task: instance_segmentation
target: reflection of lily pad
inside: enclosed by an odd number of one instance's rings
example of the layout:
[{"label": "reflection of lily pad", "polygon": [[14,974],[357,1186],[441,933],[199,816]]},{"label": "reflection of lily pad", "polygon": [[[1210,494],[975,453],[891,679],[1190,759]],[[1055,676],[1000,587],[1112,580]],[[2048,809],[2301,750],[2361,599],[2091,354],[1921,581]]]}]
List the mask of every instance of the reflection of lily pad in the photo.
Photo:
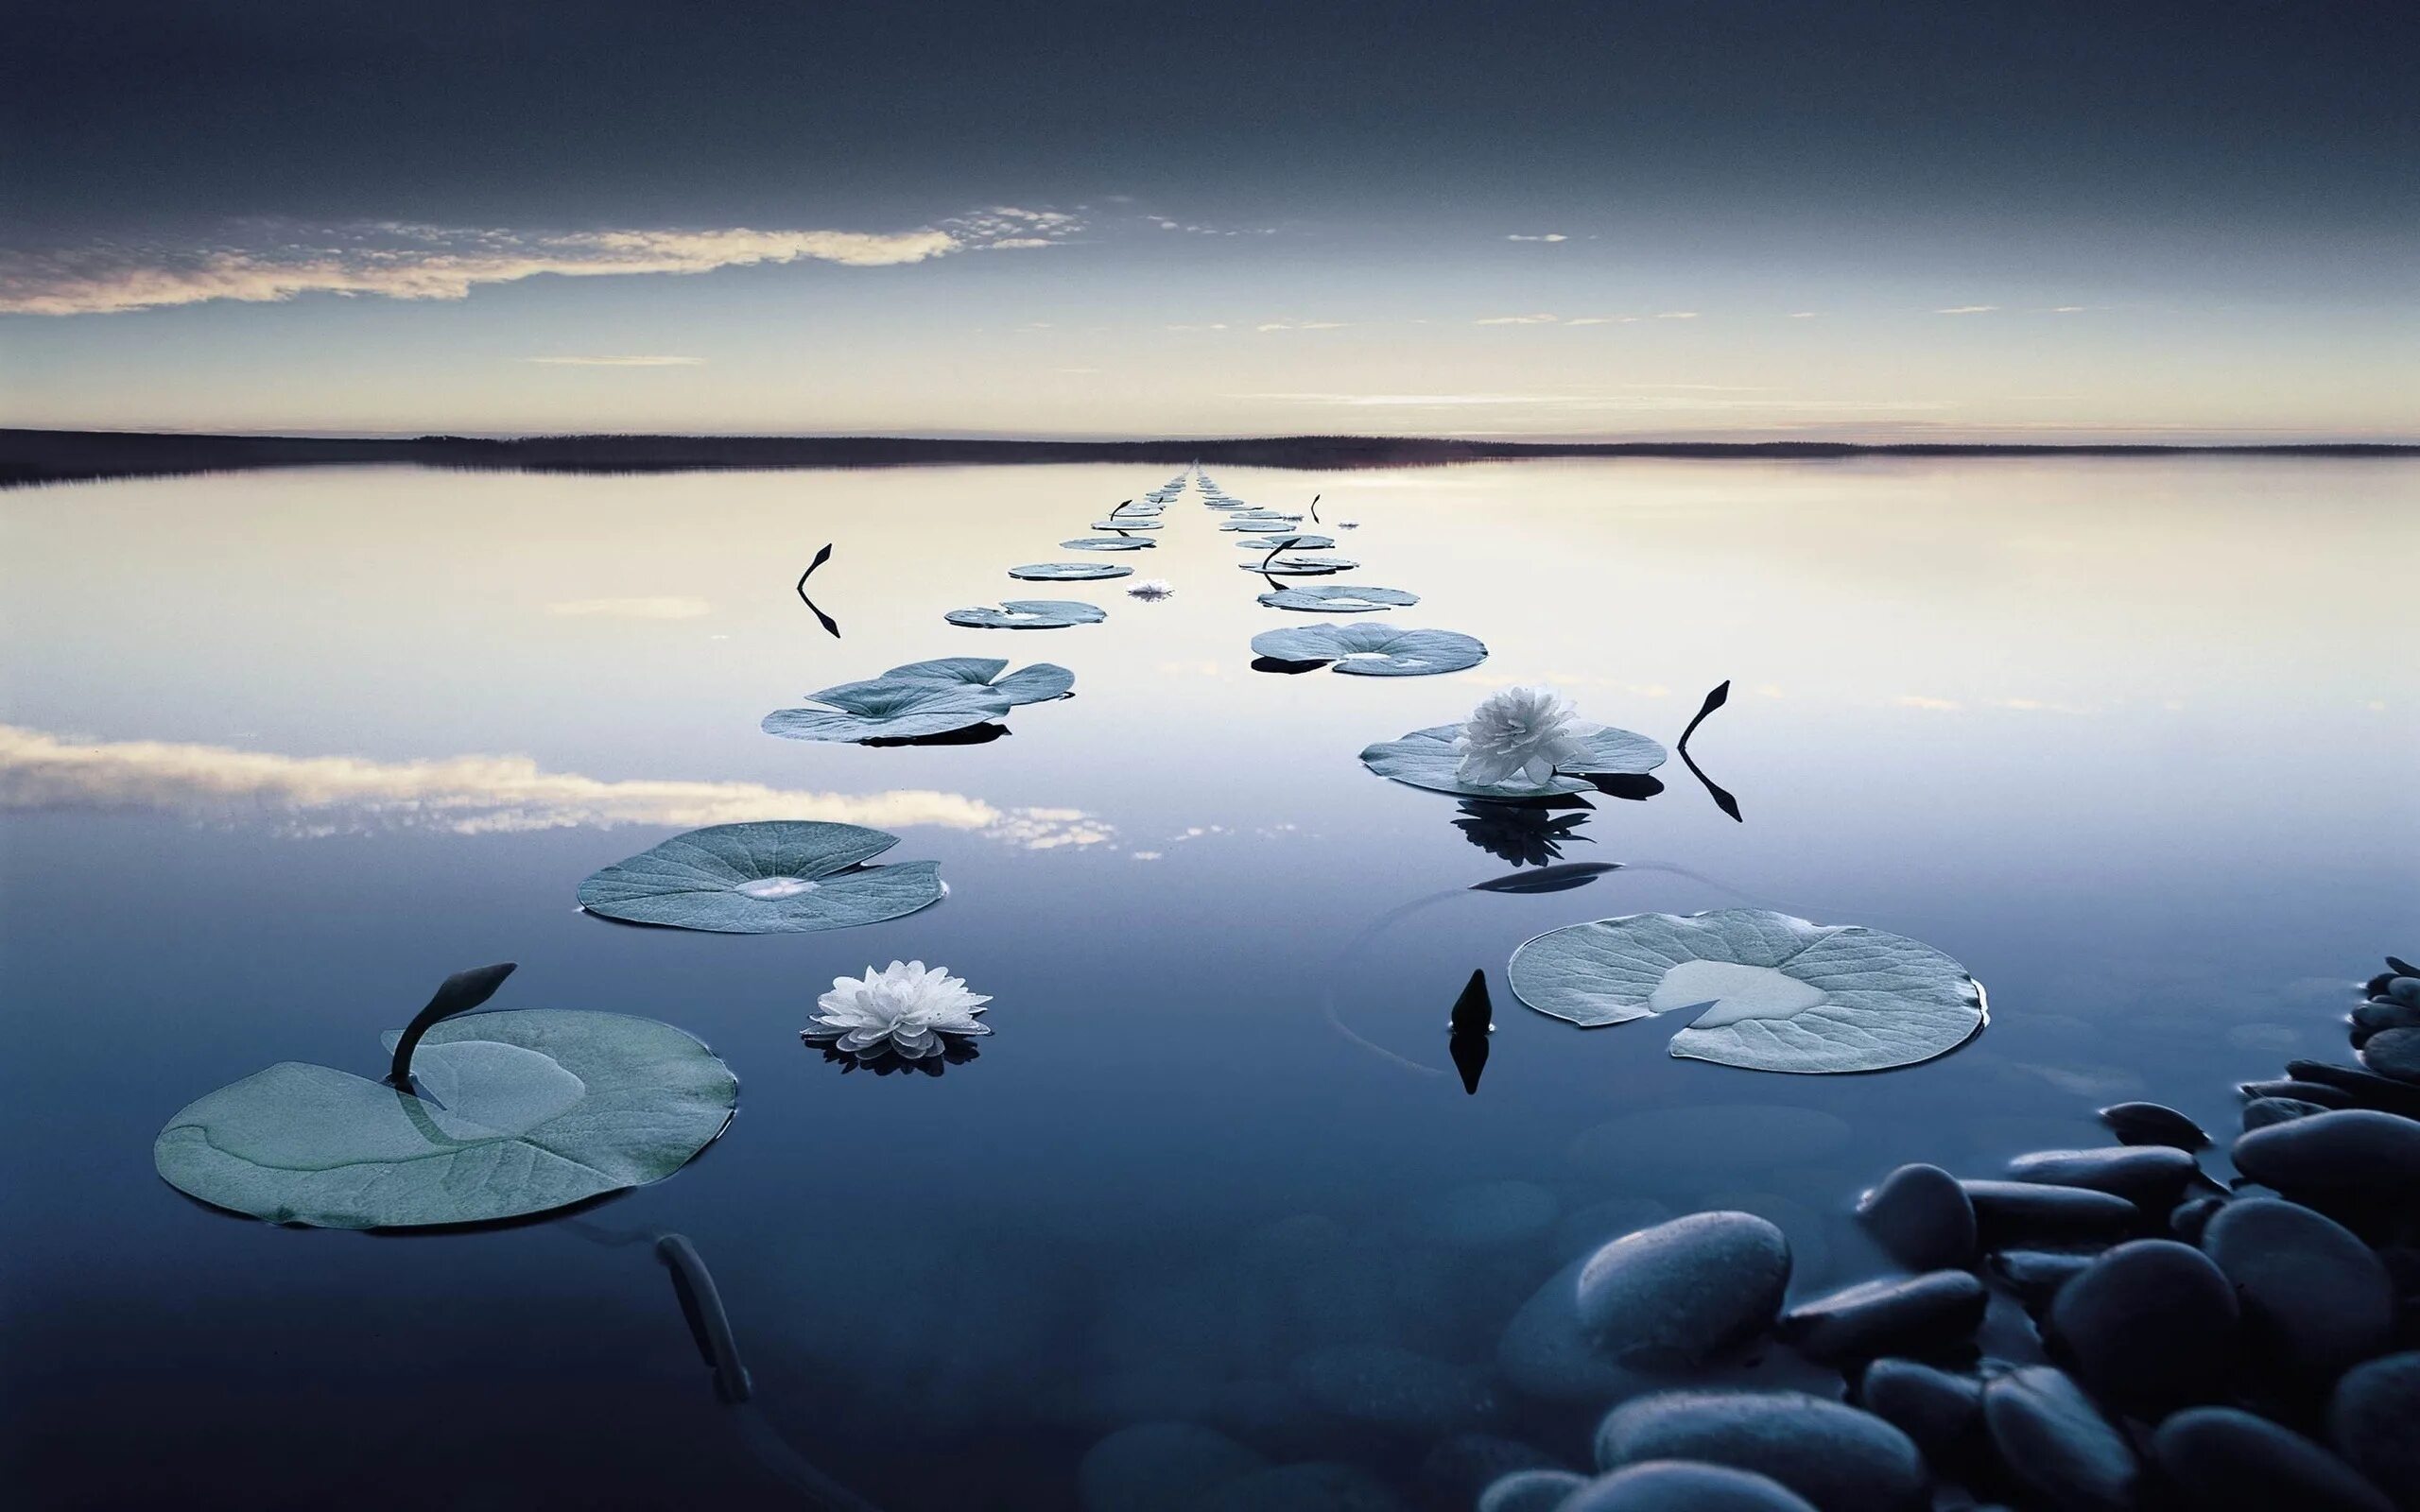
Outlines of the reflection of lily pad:
[{"label": "reflection of lily pad", "polygon": [[1071,539],[1061,542],[1062,548],[1100,551],[1124,551],[1154,549],[1156,542],[1130,537],[1110,536]]},{"label": "reflection of lily pad", "polygon": [[885,679],[916,680],[991,688],[1008,697],[1013,706],[1059,698],[1073,690],[1074,675],[1068,669],[1049,663],[1032,663],[1006,677],[1001,676],[1008,663],[1003,658],[951,657],[906,664],[884,673]]},{"label": "reflection of lily pad", "polygon": [[1478,664],[1486,659],[1486,647],[1475,638],[1453,631],[1400,627],[1382,624],[1312,624],[1272,629],[1254,636],[1250,645],[1257,656],[1284,662],[1331,662],[1335,672],[1371,676],[1421,676],[1462,671]]},{"label": "reflection of lily pad", "polygon": [[1593,1027],[1681,1009],[1703,1010],[1671,1041],[1671,1055],[1752,1069],[1803,1073],[1869,1072],[1919,1062],[1955,1049],[1987,1021],[1982,988],[1957,961],[1915,940],[1862,927],[1823,926],[1766,910],[1730,909],[1690,916],[1637,915],[1569,926],[1536,936],[1514,952],[1507,975],[1517,996],[1538,1011]]},{"label": "reflection of lily pad", "polygon": [[977,725],[1007,713],[1011,700],[994,689],[951,682],[885,678],[837,686],[808,696],[811,703],[828,706],[778,710],[766,716],[761,727],[769,734],[793,739],[855,742],[877,738],[901,739],[941,734]]},{"label": "reflection of lily pad", "polygon": [[1280,556],[1268,562],[1247,561],[1236,564],[1244,570],[1273,576],[1326,576],[1357,568],[1360,564],[1356,560],[1339,558],[1334,558],[1305,556]]},{"label": "reflection of lily pad", "polygon": [[1273,536],[1259,540],[1242,540],[1234,544],[1240,549],[1264,551],[1295,549],[1304,550],[1320,550],[1331,548],[1336,544],[1332,538],[1314,534]]},{"label": "reflection of lily pad", "polygon": [[1061,562],[1026,564],[1009,569],[1008,576],[1023,580],[1090,580],[1114,578],[1132,575],[1134,569],[1127,565],[1106,562]]},{"label": "reflection of lily pad", "polygon": [[1518,777],[1503,784],[1482,785],[1464,782],[1456,774],[1461,759],[1454,745],[1461,728],[1459,724],[1447,724],[1414,731],[1397,740],[1374,744],[1360,752],[1360,760],[1371,772],[1422,789],[1502,801],[1534,799],[1588,792],[1593,785],[1583,777],[1556,773],[1545,783],[1532,784]]},{"label": "reflection of lily pad", "polygon": [[941,900],[942,891],[933,861],[869,868],[866,863],[897,843],[897,836],[866,827],[821,821],[757,821],[712,826],[677,836],[593,874],[579,887],[579,902],[592,913],[619,920],[721,933],[752,934],[812,932],[873,923],[910,914]]},{"label": "reflection of lily pad", "polygon": [[1022,629],[1058,628],[1100,622],[1106,618],[1105,611],[1095,606],[1078,601],[1010,600],[996,608],[985,607],[953,610],[943,616],[948,623],[970,627]]},{"label": "reflection of lily pad", "polygon": [[480,1223],[546,1211],[671,1176],[725,1129],[736,1102],[736,1078],[703,1044],[672,1025],[614,1013],[513,1009],[447,1020],[429,1028],[409,1054],[409,1091],[326,1067],[285,1061],[206,1095],[175,1114],[154,1143],[155,1166],[164,1180],[205,1203],[276,1223],[354,1229]]},{"label": "reflection of lily pad", "polygon": [[1259,602],[1266,607],[1308,612],[1343,613],[1382,610],[1393,607],[1407,607],[1419,603],[1419,595],[1406,591],[1381,587],[1358,587],[1348,585],[1310,585],[1279,589],[1259,595]]}]

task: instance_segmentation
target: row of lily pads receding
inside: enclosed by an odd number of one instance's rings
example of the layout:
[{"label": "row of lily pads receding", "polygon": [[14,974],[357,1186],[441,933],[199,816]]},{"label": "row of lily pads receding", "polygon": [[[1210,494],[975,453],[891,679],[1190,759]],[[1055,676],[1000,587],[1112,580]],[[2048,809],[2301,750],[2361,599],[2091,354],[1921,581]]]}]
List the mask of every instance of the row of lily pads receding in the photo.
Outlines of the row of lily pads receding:
[{"label": "row of lily pads receding", "polygon": [[[205,1203],[276,1222],[344,1228],[461,1225],[540,1213],[670,1176],[730,1126],[738,1082],[701,1041],[671,1025],[621,1014],[527,1009],[476,1013],[514,969],[505,964],[452,976],[405,1030],[385,1036],[389,1070],[380,1080],[286,1061],[199,1098],[172,1118],[154,1143],[162,1177]],[[1983,1026],[1983,989],[1957,962],[1921,943],[1875,930],[1822,926],[1764,910],[1726,910],[1694,916],[1639,915],[1571,925],[1525,941],[1507,967],[1514,993],[1538,1011],[1590,1027],[1690,1008],[1703,1010],[1671,1041],[1671,1054],[1764,1071],[1824,1073],[1890,1069],[1946,1053]],[[670,839],[591,875],[578,891],[589,913],[631,923],[744,935],[823,931],[902,918],[945,896],[936,862],[873,865],[898,838],[876,829],[820,821],[761,821],[706,827]],[[944,657],[813,695],[814,707],[775,712],[764,728],[789,738],[881,744],[943,736],[1072,692],[1069,670],[1043,662],[1009,674],[1000,659]],[[1473,782],[1465,734],[1474,719],[1369,747],[1360,757],[1370,771],[1414,787],[1497,800],[1532,800],[1585,791],[1597,777],[1645,774],[1667,759],[1661,744],[1631,731],[1556,721],[1531,759],[1495,781]],[[1253,642],[1260,657],[1372,676],[1425,675],[1476,666],[1485,647],[1454,632],[1324,625],[1269,631]],[[932,994],[908,1054],[925,1054],[952,1035],[986,1032],[972,1017],[985,1001],[937,968],[895,961],[888,972],[838,980],[809,1038],[854,1045],[849,996],[907,988]],[[1285,589],[1263,597],[1303,596],[1272,607],[1324,609],[1349,595],[1382,608],[1417,599],[1393,589]],[[1518,727],[1539,708],[1519,689],[1481,706]]]}]

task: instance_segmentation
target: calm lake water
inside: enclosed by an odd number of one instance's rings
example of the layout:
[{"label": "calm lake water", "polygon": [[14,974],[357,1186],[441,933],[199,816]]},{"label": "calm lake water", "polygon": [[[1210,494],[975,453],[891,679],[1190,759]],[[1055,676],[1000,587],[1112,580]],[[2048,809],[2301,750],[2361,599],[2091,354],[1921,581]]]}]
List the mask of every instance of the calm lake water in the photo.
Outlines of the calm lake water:
[{"label": "calm lake water", "polygon": [[[1441,1438],[1483,1430],[1581,1461],[1590,1415],[1528,1403],[1491,1374],[1504,1322],[1544,1278],[1604,1230],[1710,1203],[1761,1211],[1791,1232],[1803,1295],[1879,1264],[1844,1213],[1857,1188],[1905,1159],[1984,1176],[2025,1147],[2100,1143],[2095,1106],[2147,1095],[2231,1129],[2234,1084],[2299,1055],[2342,1056],[2345,984],[2420,944],[2420,673],[2402,590],[2420,553],[2420,467],[2398,461],[2184,458],[1766,463],[1547,462],[1348,474],[1212,469],[1234,496],[1294,510],[1318,492],[1357,582],[1424,594],[1392,621],[1476,634],[1492,655],[1470,674],[1400,679],[1254,673],[1249,638],[1314,618],[1260,608],[1243,553],[1188,490],[1121,583],[1011,583],[1167,471],[1090,467],[586,477],[326,469],[0,494],[0,885],[5,1004],[5,1481],[41,1505],[798,1505],[775,1467],[795,1453],[890,1510],[1075,1506],[1079,1461],[1109,1431],[1157,1418],[1213,1424],[1270,1459],[1357,1464],[1415,1505],[1444,1503]],[[280,1229],[201,1208],[153,1175],[152,1137],[191,1098],[281,1059],[378,1072],[379,1043],[449,971],[510,958],[522,968],[497,1002],[660,1017],[705,1038],[742,1081],[737,1122],[687,1171],[563,1220],[419,1238]],[[1585,918],[1751,905],[1909,934],[1962,959],[1990,988],[1992,1025],[1959,1053],[1913,1070],[1836,1078],[1761,1074],[1668,1057],[1669,1022],[1583,1032],[1521,1007],[1500,972],[1525,937]],[[1599,798],[1559,842],[1564,858],[1622,868],[1561,893],[1473,892],[1538,839],[1459,826],[1456,802],[1369,776],[1356,753],[1528,681],[1667,743],[1723,679],[1735,691],[1691,748],[1741,809],[1736,824],[1676,760],[1645,801]],[[614,926],[575,910],[583,876],[687,827],[753,817],[856,817],[902,834],[894,859],[938,858],[952,896],[909,919],[826,935],[734,937]],[[894,749],[785,742],[759,732],[764,713],[908,661],[960,653],[1058,662],[1077,673],[1074,699],[1018,709],[996,743]],[[979,1058],[929,1077],[844,1074],[797,1037],[830,979],[898,957],[942,963],[994,998]],[[648,1238],[685,1233],[714,1270],[757,1385],[749,1408],[719,1405]],[[1463,1406],[1337,1409],[1339,1346],[1410,1350],[1469,1386]],[[1445,1069],[1444,1015],[1473,969],[1490,972],[1499,1026],[1476,1096]],[[1004,597],[1087,598],[1108,622],[1046,633],[963,630],[941,614]],[[844,638],[826,637],[790,586],[826,541],[814,590]],[[1152,576],[1178,591],[1155,605],[1120,591]]]}]

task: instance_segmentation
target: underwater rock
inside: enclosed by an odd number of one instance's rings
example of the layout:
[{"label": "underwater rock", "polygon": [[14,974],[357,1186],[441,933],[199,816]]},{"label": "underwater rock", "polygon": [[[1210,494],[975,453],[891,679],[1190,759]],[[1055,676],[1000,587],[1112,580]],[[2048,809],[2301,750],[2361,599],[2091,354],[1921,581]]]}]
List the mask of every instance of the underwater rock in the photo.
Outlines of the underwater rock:
[{"label": "underwater rock", "polygon": [[2109,1249],[2059,1291],[2050,1307],[2046,1331],[2066,1352],[2084,1384],[2123,1410],[2152,1413],[2185,1402],[2204,1400],[2224,1383],[2238,1317],[2235,1291],[2226,1277],[2201,1251],[2170,1240],[2140,1240]]},{"label": "underwater rock", "polygon": [[2098,1114],[2123,1145],[2167,1145],[2193,1153],[2210,1144],[2209,1136],[2187,1115],[2162,1105],[2146,1102],[2126,1102],[2100,1108]]},{"label": "underwater rock", "polygon": [[1778,1336],[1809,1358],[1834,1363],[1894,1352],[1930,1353],[1971,1337],[1981,1321],[1989,1298],[1980,1281],[1964,1270],[1944,1269],[1910,1278],[1883,1278],[1854,1285],[1795,1307],[1778,1319]]},{"label": "underwater rock", "polygon": [[[1491,1487],[1519,1473],[1541,1471],[1565,1475],[1573,1487],[1582,1479],[1560,1468],[1554,1456],[1527,1443],[1482,1433],[1450,1435],[1433,1446],[1420,1463],[1417,1479],[1437,1503],[1459,1510],[1479,1501]],[[1542,1503],[1551,1509],[1553,1499]]]},{"label": "underwater rock", "polygon": [[2094,1149],[2039,1151],[2019,1157],[2008,1164],[2008,1174],[2013,1179],[2104,1192],[2129,1199],[2147,1212],[2163,1212],[2173,1207],[2197,1167],[2191,1154],[2166,1144],[2113,1146]]},{"label": "underwater rock", "polygon": [[1909,1163],[1896,1169],[1858,1200],[1856,1211],[1886,1253],[1901,1264],[1916,1271],[1968,1264],[1977,1249],[1977,1219],[1971,1200],[1957,1179],[1937,1166]]},{"label": "underwater rock", "polygon": [[1608,1471],[1647,1460],[1701,1460],[1768,1476],[1824,1512],[1910,1512],[1927,1504],[1930,1477],[1919,1450],[1906,1435],[1873,1414],[1800,1392],[1672,1391],[1639,1398],[1613,1408],[1596,1432],[1598,1464]]},{"label": "underwater rock", "polygon": [[2066,1243],[2112,1239],[2126,1233],[2142,1216],[2134,1202],[2107,1192],[2032,1181],[1966,1179],[1961,1183],[1975,1209],[1981,1241],[1987,1248],[2041,1241]]},{"label": "underwater rock", "polygon": [[2152,1440],[2152,1456],[2170,1483],[2186,1494],[2188,1505],[2200,1512],[2394,1512],[2387,1497],[2340,1459],[2308,1438],[2245,1412],[2226,1407],[2201,1407],[2176,1413],[2162,1422]]},{"label": "underwater rock", "polygon": [[2083,1512],[2129,1512],[2135,1507],[2139,1469],[2135,1452],[2119,1433],[2066,1373],[2048,1366],[2019,1369],[1986,1383],[1983,1394],[1984,1421],[1990,1439],[2008,1473],[2053,1506]]},{"label": "underwater rock", "polygon": [[2240,1114],[2244,1132],[2330,1110],[2329,1107],[2314,1102],[2287,1097],[2263,1096],[2255,1098],[2245,1104]]},{"label": "underwater rock", "polygon": [[2238,1138],[2232,1154],[2238,1170],[2258,1183],[2288,1193],[2369,1193],[2408,1194],[2420,1190],[2420,1122],[2366,1108],[2330,1111],[2257,1129]]},{"label": "underwater rock", "polygon": [[1674,1460],[1656,1460],[1634,1465],[1586,1483],[1552,1512],[1816,1512],[1810,1502],[1766,1475],[1722,1466]]},{"label": "underwater rock", "polygon": [[1519,1392],[1542,1400],[1564,1403],[1599,1403],[1638,1388],[1641,1377],[1597,1351],[1578,1322],[1578,1277],[1591,1256],[1572,1261],[1543,1283],[1514,1314],[1498,1341],[1495,1359],[1498,1373]]},{"label": "underwater rock", "polygon": [[1907,1433],[1935,1468],[1952,1465],[1968,1456],[1981,1442],[1983,1384],[1979,1379],[1952,1373],[1914,1361],[1894,1357],[1876,1360],[1867,1367],[1859,1383],[1858,1397],[1862,1406]]},{"label": "underwater rock", "polygon": [[2296,1204],[2270,1198],[2248,1198],[2229,1204],[2204,1230],[2200,1246],[2236,1289],[2247,1337],[2306,1383],[2328,1382],[2346,1367],[2389,1347],[2397,1308],[2394,1283],[2382,1262],[2360,1238],[2326,1216]]},{"label": "underwater rock", "polygon": [[2048,1305],[2063,1286],[2092,1264],[2093,1255],[2053,1251],[2013,1249],[1994,1253],[1987,1262],[1994,1275],[2030,1309]]},{"label": "underwater rock", "polygon": [[2420,1350],[2389,1355],[2354,1367],[2338,1382],[2327,1409],[2327,1433],[2338,1453],[2402,1508],[2420,1507],[2420,1434],[2413,1431],[2420,1418]]},{"label": "underwater rock", "polygon": [[1483,1383],[1461,1369],[1410,1350],[1379,1344],[1344,1344],[1313,1350],[1296,1359],[1290,1372],[1292,1382],[1314,1407],[1352,1422],[1396,1432],[1435,1435],[1466,1425],[1488,1409],[1488,1395]]},{"label": "underwater rock", "polygon": [[2405,1083],[2420,1084],[2420,1028],[2394,1027],[2377,1032],[2369,1039],[2360,1051],[2360,1057],[2364,1066],[2381,1074]]},{"label": "underwater rock", "polygon": [[1361,1469],[1343,1463],[1311,1462],[1259,1471],[1229,1482],[1201,1499],[1183,1503],[1184,1512],[1403,1512],[1404,1503],[1382,1483]]},{"label": "underwater rock", "polygon": [[1569,1471],[1547,1469],[1535,1469],[1512,1472],[1491,1484],[1477,1501],[1477,1512],[1560,1512],[1569,1497],[1588,1483],[1583,1477]]},{"label": "underwater rock", "polygon": [[1154,1421],[1123,1428],[1099,1440],[1085,1454],[1077,1470],[1079,1499],[1084,1512],[1163,1512],[1267,1467],[1265,1459],[1221,1434],[1192,1423]]},{"label": "underwater rock", "polygon": [[1417,1204],[1415,1223],[1422,1236],[1457,1249],[1495,1249],[1534,1243],[1553,1228],[1561,1202],[1549,1190],[1529,1181],[1500,1180],[1458,1187]]},{"label": "underwater rock", "polygon": [[1600,1248],[1582,1264],[1576,1281],[1578,1322],[1608,1357],[1621,1364],[1655,1367],[1694,1363],[1744,1341],[1772,1324],[1786,1291],[1792,1264],[1788,1240],[1776,1226],[1751,1213],[1717,1211],[1688,1215],[1627,1236]]}]

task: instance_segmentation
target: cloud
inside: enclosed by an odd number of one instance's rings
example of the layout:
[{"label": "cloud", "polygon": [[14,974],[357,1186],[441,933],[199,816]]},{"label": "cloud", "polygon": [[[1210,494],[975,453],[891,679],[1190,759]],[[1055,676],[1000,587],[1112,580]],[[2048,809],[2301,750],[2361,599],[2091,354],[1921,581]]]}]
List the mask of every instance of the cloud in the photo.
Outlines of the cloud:
[{"label": "cloud", "polygon": [[1515,242],[1548,243],[1561,243],[1569,239],[1564,233],[1552,232],[1536,234],[1509,233],[1505,239]]},{"label": "cloud", "polygon": [[1258,332],[1315,331],[1345,328],[1345,322],[1332,321],[1273,321],[1258,324],[1254,329]]},{"label": "cloud", "polygon": [[1189,332],[1224,331],[1230,328],[1223,322],[1197,324],[1170,324],[1164,327],[1165,331],[1181,333]]},{"label": "cloud", "polygon": [[1230,228],[1181,221],[1165,215],[1146,214],[1142,218],[1164,232],[1168,232],[1208,236],[1271,235],[1277,234],[1277,228],[1266,227]]},{"label": "cloud", "polygon": [[1960,702],[1923,696],[1909,695],[1897,697],[1893,701],[1900,707],[1937,712],[1954,712],[1962,710],[1963,706]]},{"label": "cloud", "polygon": [[1590,326],[1616,323],[1638,323],[1642,317],[1626,315],[1624,316],[1605,316],[1574,318],[1564,323],[1575,326]]},{"label": "cloud", "polygon": [[2078,305],[2064,305],[2051,307],[2048,313],[2081,313],[2088,307]]},{"label": "cloud", "polygon": [[677,620],[702,617],[712,612],[711,603],[695,597],[664,596],[652,597],[604,598],[549,602],[545,610],[552,615],[573,617],[596,617],[649,620]]},{"label": "cloud", "polygon": [[1810,311],[1798,311],[1789,313],[1787,318],[1794,319],[1808,319],[1820,318],[1820,312]]},{"label": "cloud", "polygon": [[858,268],[906,265],[960,252],[1055,245],[1083,229],[1080,220],[1063,213],[995,207],[923,228],[890,233],[831,230],[609,230],[552,233],[370,221],[320,227],[267,224],[256,245],[167,246],[106,242],[77,249],[0,252],[0,313],[59,316],[112,313],[220,301],[272,303],[313,293],[406,300],[462,300],[476,286],[517,282],[544,274],[571,277],[697,274],[731,267],[814,261]]},{"label": "cloud", "polygon": [[631,825],[687,827],[763,819],[820,819],[886,828],[924,826],[974,832],[1028,850],[1102,844],[1115,836],[1112,827],[1074,808],[1000,808],[968,795],[914,789],[845,796],[734,782],[613,781],[543,769],[527,756],[475,755],[389,763],[350,756],[297,757],[199,744],[147,741],[91,742],[0,724],[0,811],[153,812],[226,824],[267,816],[285,833],[302,837],[406,828],[467,834]]},{"label": "cloud", "polygon": [[1700,313],[1693,311],[1670,311],[1659,313],[1656,319],[1688,320],[1698,318]]},{"label": "cloud", "polygon": [[[1626,412],[1764,411],[1871,415],[1956,408],[1956,402],[1941,400],[1823,400],[1785,397],[1750,397],[1714,386],[1697,386],[1687,393],[1484,392],[1437,393],[1264,392],[1225,396],[1287,403],[1348,407],[1446,408],[1478,406],[1527,406],[1565,413],[1600,411]],[[1689,387],[1693,386],[1656,386],[1649,387]]]},{"label": "cloud", "polygon": [[549,355],[522,358],[527,363],[555,366],[616,368],[653,368],[703,366],[707,362],[703,357],[668,355]]},{"label": "cloud", "polygon": [[1936,309],[1932,313],[1939,315],[1956,316],[1996,312],[2000,307],[1995,305],[1981,304],[1972,304]]},{"label": "cloud", "polygon": [[1474,320],[1474,324],[1483,326],[1519,325],[1531,325],[1555,323],[1561,318],[1554,314],[1541,313],[1535,314],[1490,318]]}]

